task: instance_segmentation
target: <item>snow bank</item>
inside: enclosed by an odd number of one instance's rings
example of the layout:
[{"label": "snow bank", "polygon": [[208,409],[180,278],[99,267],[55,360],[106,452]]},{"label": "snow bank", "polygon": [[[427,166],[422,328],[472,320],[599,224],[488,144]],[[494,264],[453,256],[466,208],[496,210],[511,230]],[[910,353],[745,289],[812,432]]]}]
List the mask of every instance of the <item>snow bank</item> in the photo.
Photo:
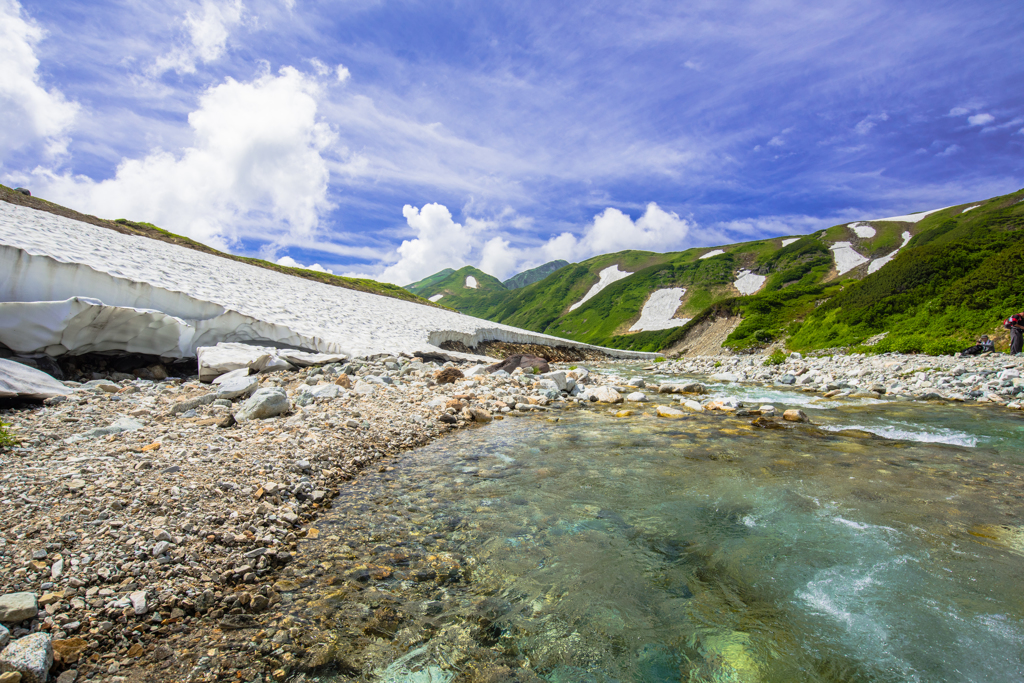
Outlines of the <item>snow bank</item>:
[{"label": "snow bank", "polygon": [[430,297],[429,296],[429,301],[437,303],[436,302],[442,299],[444,295],[442,294],[436,294]]},{"label": "snow bank", "polygon": [[681,303],[681,300],[686,291],[684,288],[669,288],[654,291],[650,296],[642,309],[640,319],[630,328],[630,332],[661,330],[681,326],[691,319],[672,318]]},{"label": "snow bank", "polygon": [[[580,347],[589,346],[427,306],[307,280],[146,238],[126,234],[0,201],[0,333],[0,342],[20,353],[83,353],[89,351],[128,351],[172,358],[195,357],[197,348],[224,342],[252,342],[324,353],[356,355],[426,353],[459,356],[437,348],[444,341],[458,341],[473,346],[484,340]],[[607,350],[612,356],[649,358],[652,354]]]},{"label": "snow bank", "polygon": [[746,269],[741,269],[737,274],[737,278],[733,285],[744,295],[748,295],[756,293],[764,284],[766,280],[766,276],[758,275]]},{"label": "snow bank", "polygon": [[708,252],[700,256],[699,260],[710,258],[718,255],[725,254],[724,250],[720,249],[716,249]]},{"label": "snow bank", "polygon": [[868,267],[868,273],[870,274],[875,272],[893,259],[903,247],[905,247],[910,240],[912,236],[909,231],[904,231],[902,234],[903,242],[898,248],[886,256],[872,260]]},{"label": "snow bank", "polygon": [[466,277],[465,283],[465,287],[474,289],[478,288],[478,282],[475,277],[470,275]]},{"label": "snow bank", "polygon": [[858,266],[868,262],[868,259],[857,252],[849,242],[835,242],[831,248],[834,253],[834,258],[838,274],[842,274]]},{"label": "snow bank", "polygon": [[599,282],[592,286],[582,299],[569,307],[570,311],[575,310],[588,300],[595,296],[608,286],[628,276],[633,273],[618,270],[617,263],[599,272]]},{"label": "snow bank", "polygon": [[848,224],[848,227],[853,230],[856,235],[860,238],[865,239],[873,237],[876,235],[876,229],[866,223],[860,222]]},{"label": "snow bank", "polygon": [[874,219],[867,222],[879,222],[883,221],[894,222],[901,222],[916,223],[931,214],[952,207],[944,207],[934,210],[912,214],[878,219]]},{"label": "snow bank", "polygon": [[982,205],[978,204],[980,205],[975,205],[964,209],[961,213],[965,213],[972,210],[977,208]]},{"label": "snow bank", "polygon": [[801,238],[786,238],[788,239],[783,239],[781,243],[783,247],[787,246],[799,240]]}]

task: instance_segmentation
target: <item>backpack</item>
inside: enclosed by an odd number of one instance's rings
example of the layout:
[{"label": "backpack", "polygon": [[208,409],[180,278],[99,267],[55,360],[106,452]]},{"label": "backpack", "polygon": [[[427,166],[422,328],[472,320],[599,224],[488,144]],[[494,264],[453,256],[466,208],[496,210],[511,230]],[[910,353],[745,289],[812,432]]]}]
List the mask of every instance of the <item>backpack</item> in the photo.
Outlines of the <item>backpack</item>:
[{"label": "backpack", "polygon": [[1011,329],[1014,325],[1018,325],[1022,324],[1019,314],[1014,314],[1009,317],[1003,321],[1003,327],[1006,329]]}]

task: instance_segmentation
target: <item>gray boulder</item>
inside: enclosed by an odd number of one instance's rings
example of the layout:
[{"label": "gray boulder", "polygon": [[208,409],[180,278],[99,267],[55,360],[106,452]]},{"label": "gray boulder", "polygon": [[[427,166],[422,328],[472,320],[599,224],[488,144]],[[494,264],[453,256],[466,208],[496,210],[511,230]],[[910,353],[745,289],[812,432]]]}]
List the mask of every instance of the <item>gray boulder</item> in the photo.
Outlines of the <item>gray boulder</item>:
[{"label": "gray boulder", "polygon": [[569,390],[566,373],[562,371],[557,371],[546,373],[540,376],[542,383],[545,379],[552,382],[556,385],[555,388],[559,391],[564,391]]},{"label": "gray boulder", "polygon": [[35,633],[11,642],[0,654],[0,673],[17,672],[21,674],[21,683],[46,683],[53,660],[53,649],[50,635],[45,633]]},{"label": "gray boulder", "polygon": [[10,641],[10,633],[8,629],[0,624],[0,651],[2,651],[7,645]]},{"label": "gray boulder", "polygon": [[74,391],[49,375],[34,368],[6,359],[0,359],[0,398],[20,398],[41,400],[57,396],[71,395]]},{"label": "gray boulder", "polygon": [[9,623],[18,623],[35,617],[38,613],[37,599],[34,593],[28,592],[17,592],[0,596],[0,622]]},{"label": "gray boulder", "polygon": [[[218,382],[217,399],[233,400],[242,397],[249,396],[259,387],[259,381],[256,376],[244,375],[236,375],[225,380]],[[243,368],[241,372],[247,372]]]},{"label": "gray boulder", "polygon": [[613,388],[606,386],[601,386],[590,390],[589,393],[596,401],[615,404],[624,402],[622,396]]},{"label": "gray boulder", "polygon": [[234,414],[235,420],[239,422],[255,419],[264,419],[282,414],[291,409],[291,404],[284,390],[277,387],[264,387],[255,391],[253,395],[245,401],[239,411]]}]

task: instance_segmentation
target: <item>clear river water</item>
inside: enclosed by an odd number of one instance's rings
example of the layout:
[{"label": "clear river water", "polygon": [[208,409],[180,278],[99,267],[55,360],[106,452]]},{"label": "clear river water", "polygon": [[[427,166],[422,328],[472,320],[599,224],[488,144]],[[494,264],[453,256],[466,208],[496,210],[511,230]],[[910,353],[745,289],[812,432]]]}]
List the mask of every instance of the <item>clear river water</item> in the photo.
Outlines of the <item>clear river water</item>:
[{"label": "clear river water", "polygon": [[[813,423],[768,430],[751,424],[751,418],[712,413],[669,419],[655,417],[653,407],[670,399],[656,394],[629,417],[613,417],[624,406],[552,411],[464,431],[388,461],[392,469],[359,477],[337,502],[323,531],[335,538],[339,563],[361,538],[363,549],[379,542],[431,553],[438,563],[453,552],[473,574],[457,587],[434,587],[421,624],[407,626],[406,638],[380,639],[377,680],[441,683],[468,671],[466,650],[501,652],[505,662],[552,683],[584,681],[991,681],[1024,681],[1024,421],[1020,414],[995,407],[874,400],[825,400],[798,390],[712,384],[714,395],[736,397],[749,406],[800,407]],[[472,604],[476,636],[459,638],[453,627],[466,621],[444,616]],[[384,597],[421,584],[397,576],[372,589]],[[345,680],[325,673],[320,680]]]}]

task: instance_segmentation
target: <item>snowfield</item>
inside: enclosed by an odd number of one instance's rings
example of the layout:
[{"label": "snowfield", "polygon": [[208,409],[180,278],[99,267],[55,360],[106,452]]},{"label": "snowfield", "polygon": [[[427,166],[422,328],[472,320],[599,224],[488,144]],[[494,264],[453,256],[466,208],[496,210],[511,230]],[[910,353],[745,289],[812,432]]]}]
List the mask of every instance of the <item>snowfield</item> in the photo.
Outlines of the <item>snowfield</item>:
[{"label": "snowfield", "polygon": [[[365,356],[378,354],[419,353],[460,356],[438,348],[444,341],[457,341],[471,347],[486,340],[580,347],[585,345],[424,305],[315,282],[147,238],[130,235],[0,201],[0,342],[19,353],[82,353],[96,351],[124,351],[157,355],[167,358],[196,357],[196,348],[224,342],[257,342],[320,352]],[[655,354],[607,350],[610,356],[650,358]]]},{"label": "snowfield", "polygon": [[436,294],[430,297],[429,296],[429,301],[434,302],[436,303],[442,299],[444,295],[442,294]]},{"label": "snowfield", "polygon": [[786,238],[788,239],[783,239],[781,243],[783,247],[787,246],[799,240],[801,238]]},{"label": "snowfield", "polygon": [[902,234],[903,242],[898,248],[889,254],[887,256],[872,260],[868,267],[868,273],[870,274],[877,271],[893,259],[903,247],[905,247],[910,240],[912,236],[909,231],[904,231]]},{"label": "snowfield", "polygon": [[654,291],[642,308],[640,319],[628,330],[634,332],[645,330],[650,331],[667,329],[684,325],[691,319],[672,318],[681,304],[681,300],[686,291],[685,288],[669,288]]},{"label": "snowfield", "polygon": [[831,248],[834,253],[834,258],[838,274],[842,274],[865,263],[869,260],[856,251],[849,242],[835,242]]},{"label": "snowfield", "polygon": [[475,277],[470,275],[466,277],[465,283],[465,287],[474,289],[478,288],[478,282]]},{"label": "snowfield", "polygon": [[725,254],[724,250],[720,249],[715,249],[704,254],[699,257],[699,260],[710,258],[718,255]]},{"label": "snowfield", "polygon": [[873,237],[876,235],[876,229],[866,223],[860,222],[848,224],[848,227],[853,230],[856,235],[860,238],[865,239]]},{"label": "snowfield", "polygon": [[598,283],[594,284],[582,299],[569,307],[570,311],[575,310],[587,301],[595,296],[608,286],[632,274],[632,273],[619,270],[617,263],[600,271]]},{"label": "snowfield", "polygon": [[766,281],[766,276],[758,275],[746,269],[741,269],[737,274],[737,278],[733,285],[744,295],[750,295],[759,291]]},{"label": "snowfield", "polygon": [[916,223],[931,214],[952,207],[943,207],[938,209],[912,214],[890,217],[886,218],[874,219],[867,222],[881,222],[885,221],[892,222],[901,222]]}]

